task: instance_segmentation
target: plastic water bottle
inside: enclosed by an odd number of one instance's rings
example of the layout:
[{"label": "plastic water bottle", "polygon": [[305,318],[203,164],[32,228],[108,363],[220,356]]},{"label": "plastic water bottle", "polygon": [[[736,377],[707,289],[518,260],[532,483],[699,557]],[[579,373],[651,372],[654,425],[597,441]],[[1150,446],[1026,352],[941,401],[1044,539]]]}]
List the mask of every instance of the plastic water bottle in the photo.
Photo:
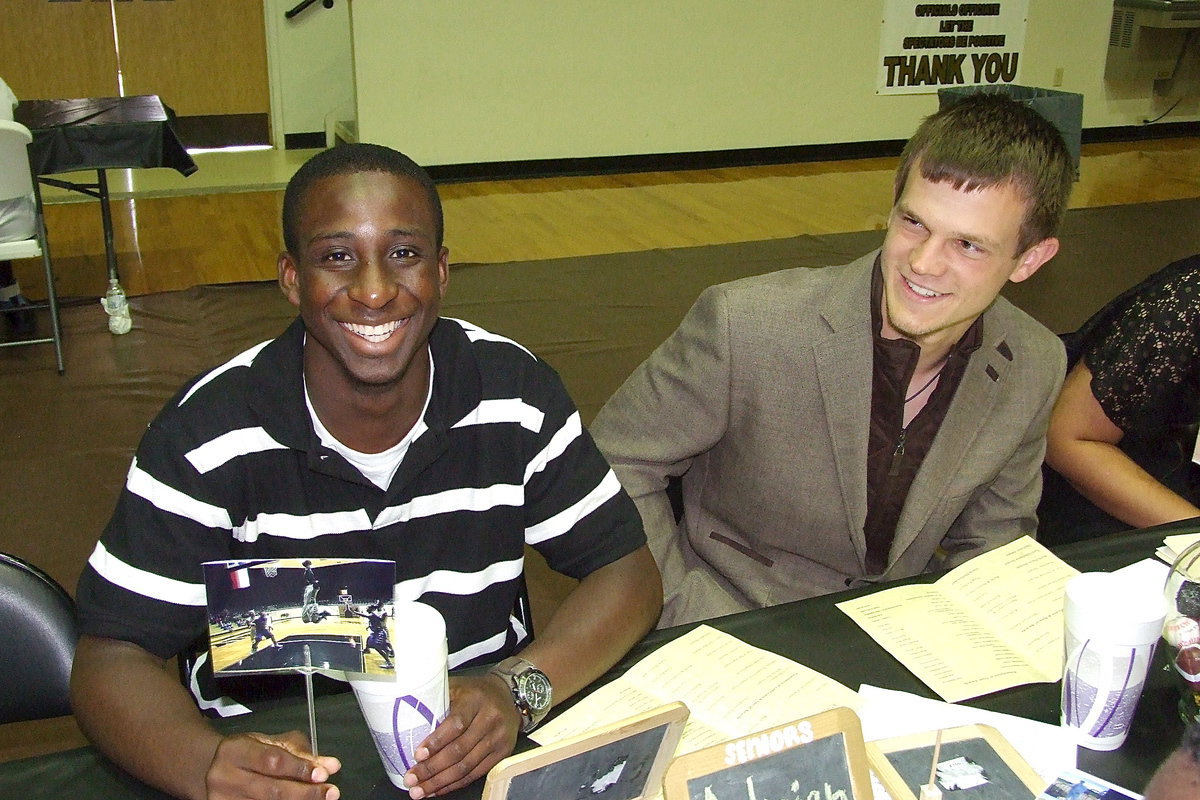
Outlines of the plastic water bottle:
[{"label": "plastic water bottle", "polygon": [[108,288],[105,296],[100,302],[109,316],[108,325],[110,332],[118,335],[128,333],[132,327],[132,321],[126,296],[122,287],[117,279],[110,279]]}]

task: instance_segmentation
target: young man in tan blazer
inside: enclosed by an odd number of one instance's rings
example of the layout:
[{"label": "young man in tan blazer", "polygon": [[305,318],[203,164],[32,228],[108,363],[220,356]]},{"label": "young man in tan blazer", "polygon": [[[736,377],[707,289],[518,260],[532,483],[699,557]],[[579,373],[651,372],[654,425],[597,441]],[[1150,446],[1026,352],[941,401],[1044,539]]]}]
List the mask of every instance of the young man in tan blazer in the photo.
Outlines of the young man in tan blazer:
[{"label": "young man in tan blazer", "polygon": [[[591,432],[638,506],[664,582],[662,627],[949,567],[1035,530],[1047,420],[1065,372],[1064,348],[1051,332],[997,295],[1005,282],[1025,280],[1053,256],[1075,169],[1059,133],[1032,109],[998,95],[977,93],[925,120],[903,151],[884,247],[842,267],[788,270],[708,288],[677,329],[629,378],[596,417]],[[682,509],[673,508],[666,487],[676,477],[681,483]]]}]

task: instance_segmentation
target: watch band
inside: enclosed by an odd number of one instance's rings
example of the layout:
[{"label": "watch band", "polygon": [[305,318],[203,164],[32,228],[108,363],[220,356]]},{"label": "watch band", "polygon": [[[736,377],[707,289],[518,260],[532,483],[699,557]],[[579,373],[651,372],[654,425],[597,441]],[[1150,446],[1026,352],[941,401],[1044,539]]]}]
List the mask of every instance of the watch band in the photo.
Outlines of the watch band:
[{"label": "watch band", "polygon": [[532,663],[518,656],[514,656],[503,660],[489,670],[489,674],[495,674],[507,683],[512,694],[514,704],[522,718],[521,732],[528,733],[543,719],[550,709],[552,698],[552,688],[548,677]]}]

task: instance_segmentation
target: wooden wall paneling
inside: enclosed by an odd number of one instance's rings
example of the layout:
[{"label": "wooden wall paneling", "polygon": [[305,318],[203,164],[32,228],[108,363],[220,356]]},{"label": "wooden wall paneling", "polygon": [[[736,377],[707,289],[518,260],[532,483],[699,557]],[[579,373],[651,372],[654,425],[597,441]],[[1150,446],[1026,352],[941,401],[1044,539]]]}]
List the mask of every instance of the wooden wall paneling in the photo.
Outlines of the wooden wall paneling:
[{"label": "wooden wall paneling", "polygon": [[157,94],[181,116],[267,114],[270,107],[263,0],[125,0],[115,5],[126,94]]},{"label": "wooden wall paneling", "polygon": [[47,99],[110,96],[118,95],[117,67],[109,2],[92,0],[3,0],[2,23],[0,27],[0,75],[20,99]]}]

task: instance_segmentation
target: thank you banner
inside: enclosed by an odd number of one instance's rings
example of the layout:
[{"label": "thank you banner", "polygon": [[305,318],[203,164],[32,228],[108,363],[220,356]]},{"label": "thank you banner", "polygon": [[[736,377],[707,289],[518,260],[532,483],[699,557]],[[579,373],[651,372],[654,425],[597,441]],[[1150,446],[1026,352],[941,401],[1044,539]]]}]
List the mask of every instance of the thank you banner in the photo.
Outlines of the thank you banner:
[{"label": "thank you banner", "polygon": [[942,87],[961,85],[987,85],[1017,83],[1027,21],[1028,0],[1001,0],[997,2],[958,3],[932,3],[907,0],[884,0],[877,82],[877,94],[931,93]]}]

